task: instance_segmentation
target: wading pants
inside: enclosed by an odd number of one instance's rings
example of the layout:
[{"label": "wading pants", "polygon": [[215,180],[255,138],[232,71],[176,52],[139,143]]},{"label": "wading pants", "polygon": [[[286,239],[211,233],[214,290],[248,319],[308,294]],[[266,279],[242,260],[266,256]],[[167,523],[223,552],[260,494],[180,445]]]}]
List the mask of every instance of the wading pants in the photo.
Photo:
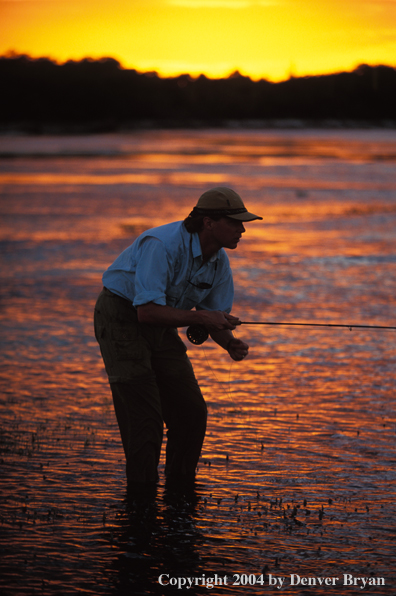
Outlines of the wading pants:
[{"label": "wading pants", "polygon": [[165,472],[168,480],[178,481],[193,481],[206,429],[207,408],[186,353],[186,348],[175,329],[138,323],[136,310],[131,303],[104,288],[98,298],[94,313],[95,335],[99,344],[112,391],[114,406],[126,458],[126,473],[129,486],[141,483],[152,483],[158,480],[157,466],[159,462],[164,422],[167,428],[166,463]]}]

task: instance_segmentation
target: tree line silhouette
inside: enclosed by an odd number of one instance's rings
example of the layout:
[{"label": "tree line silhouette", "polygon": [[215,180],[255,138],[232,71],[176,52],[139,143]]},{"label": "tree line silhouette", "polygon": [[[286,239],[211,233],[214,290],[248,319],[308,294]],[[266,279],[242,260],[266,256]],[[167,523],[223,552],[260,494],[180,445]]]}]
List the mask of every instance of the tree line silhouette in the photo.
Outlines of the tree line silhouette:
[{"label": "tree line silhouette", "polygon": [[0,125],[3,130],[18,128],[34,132],[53,126],[61,129],[112,130],[142,126],[180,126],[203,125],[220,126],[233,121],[249,125],[295,119],[315,124],[325,121],[352,122],[362,121],[391,126],[396,126],[396,69],[388,66],[374,66],[362,65],[352,71],[319,76],[293,77],[286,81],[275,83],[265,80],[254,81],[236,72],[227,78],[211,79],[203,75],[194,78],[187,74],[164,79],[154,72],[139,73],[135,70],[122,68],[119,62],[112,58],[72,60],[59,64],[47,58],[34,59],[25,55],[0,56],[0,80],[3,91],[0,97]]}]

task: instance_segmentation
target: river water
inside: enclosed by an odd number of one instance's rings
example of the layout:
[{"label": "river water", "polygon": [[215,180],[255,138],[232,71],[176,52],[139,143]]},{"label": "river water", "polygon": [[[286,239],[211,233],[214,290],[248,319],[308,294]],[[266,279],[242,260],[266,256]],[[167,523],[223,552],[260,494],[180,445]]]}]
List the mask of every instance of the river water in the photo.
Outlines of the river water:
[{"label": "river water", "polygon": [[[123,452],[102,362],[93,334],[92,313],[104,270],[143,229],[186,217],[202,191],[217,185],[229,185],[240,193],[249,209],[264,216],[263,222],[251,222],[237,250],[229,252],[237,290],[233,312],[243,320],[396,326],[396,131],[235,130],[145,131],[121,135],[58,137],[0,136],[1,343],[0,460],[2,470],[0,526],[1,531],[0,592],[6,596],[54,595],[223,594],[243,595],[267,593],[322,594],[396,594],[396,413],[396,330],[242,325],[236,335],[251,344],[249,358],[237,364],[210,341],[199,347],[187,346],[209,409],[208,429],[198,473],[198,486],[194,498],[178,502],[167,499],[163,489],[163,458],[160,467],[160,485],[156,501],[137,511],[126,502]],[[194,579],[195,587],[179,589],[187,577]]]}]

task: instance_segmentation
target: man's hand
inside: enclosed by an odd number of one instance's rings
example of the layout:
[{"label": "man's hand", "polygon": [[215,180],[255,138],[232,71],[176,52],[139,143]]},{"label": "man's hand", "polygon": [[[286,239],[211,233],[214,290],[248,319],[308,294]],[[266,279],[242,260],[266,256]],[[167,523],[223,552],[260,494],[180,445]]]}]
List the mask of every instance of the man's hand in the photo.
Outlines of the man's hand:
[{"label": "man's hand", "polygon": [[240,361],[244,359],[248,355],[249,345],[242,341],[236,338],[232,338],[228,343],[227,350],[231,358],[236,361]]},{"label": "man's hand", "polygon": [[204,325],[210,334],[225,330],[234,330],[236,326],[240,324],[239,318],[233,316],[225,312],[221,311],[215,311],[201,310],[196,312],[198,312],[201,319],[201,324]]}]

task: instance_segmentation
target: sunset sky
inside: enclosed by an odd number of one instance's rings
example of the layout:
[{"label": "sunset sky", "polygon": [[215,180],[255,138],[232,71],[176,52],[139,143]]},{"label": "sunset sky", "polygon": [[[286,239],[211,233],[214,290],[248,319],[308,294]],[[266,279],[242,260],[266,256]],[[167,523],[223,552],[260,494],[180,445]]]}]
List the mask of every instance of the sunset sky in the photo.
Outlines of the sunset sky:
[{"label": "sunset sky", "polygon": [[50,57],[60,62],[87,57],[97,58],[108,56],[118,59],[124,67],[145,71],[154,70],[165,76],[187,72],[193,75],[204,73],[209,76],[226,76],[236,70],[255,79],[264,78],[276,81],[288,78],[290,74],[297,76],[350,70],[362,63],[396,65],[396,0],[0,0],[0,55],[11,52]]}]

